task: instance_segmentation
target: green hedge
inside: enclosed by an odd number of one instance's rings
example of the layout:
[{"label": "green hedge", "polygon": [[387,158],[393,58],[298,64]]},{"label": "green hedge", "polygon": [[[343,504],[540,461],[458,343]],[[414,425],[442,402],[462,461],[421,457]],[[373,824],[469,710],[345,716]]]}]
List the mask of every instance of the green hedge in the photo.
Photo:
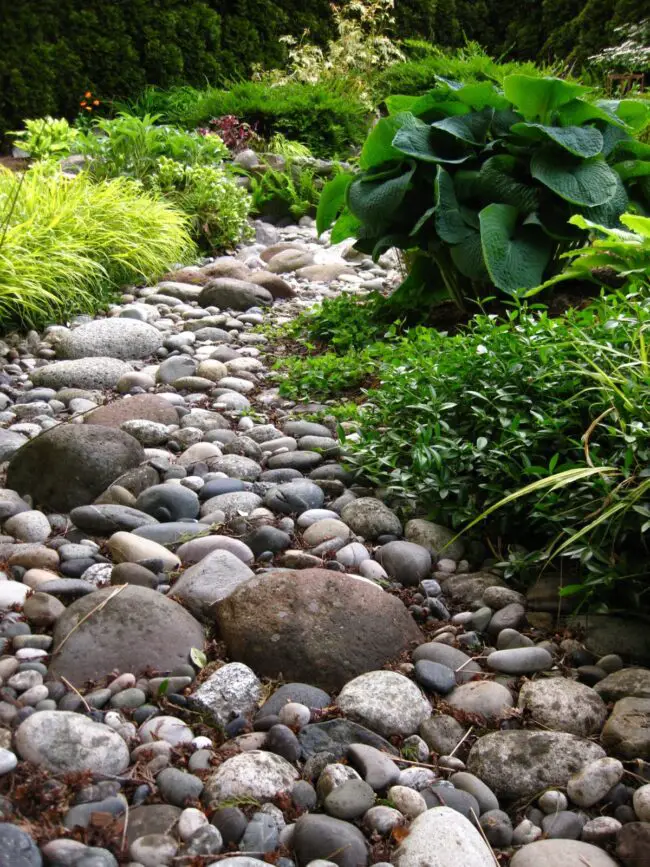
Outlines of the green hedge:
[{"label": "green hedge", "polygon": [[301,34],[306,28],[321,43],[331,32],[331,14],[328,0],[289,0],[280,4],[270,0],[84,0],[23,0],[2,11],[3,50],[0,54],[0,135],[19,126],[21,119],[49,114],[75,116],[82,93],[88,88],[104,100],[134,98],[148,83],[166,87],[184,84],[219,84],[233,78],[246,78],[255,62],[269,67],[283,62],[285,48],[277,39],[285,33]]}]

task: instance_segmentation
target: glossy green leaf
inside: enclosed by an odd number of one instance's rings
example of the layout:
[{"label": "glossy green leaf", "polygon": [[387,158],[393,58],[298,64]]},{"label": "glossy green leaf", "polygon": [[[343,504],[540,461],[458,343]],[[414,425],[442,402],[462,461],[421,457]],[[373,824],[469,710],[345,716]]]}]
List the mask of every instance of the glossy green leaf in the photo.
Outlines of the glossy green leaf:
[{"label": "glossy green leaf", "polygon": [[193,646],[190,651],[190,658],[193,664],[199,669],[204,668],[207,664],[207,658],[205,653],[200,649]]},{"label": "glossy green leaf", "polygon": [[644,160],[650,160],[650,143],[646,143],[633,139],[626,139],[616,144],[612,154],[612,159],[618,161],[638,158]]},{"label": "glossy green leaf", "polygon": [[521,224],[516,207],[500,204],[491,204],[480,212],[480,232],[483,255],[490,276],[497,287],[509,294],[516,295],[522,290],[532,289],[542,282],[544,271],[550,259],[553,247],[552,242],[539,226]]},{"label": "glossy green leaf", "polygon": [[613,170],[617,173],[621,180],[626,181],[632,178],[644,177],[650,175],[650,161],[638,160],[631,159],[617,163],[612,166]]},{"label": "glossy green leaf", "polygon": [[344,211],[333,226],[331,234],[331,243],[336,244],[346,239],[355,235],[362,224],[357,218],[345,209]]},{"label": "glossy green leaf", "polygon": [[462,203],[480,202],[480,198],[481,184],[480,171],[473,169],[460,169],[454,173],[454,186],[457,198]]},{"label": "glossy green leaf", "polygon": [[594,127],[569,126],[565,127],[549,126],[537,123],[519,123],[512,126],[512,132],[518,135],[536,140],[545,139],[552,141],[573,155],[585,158],[593,157],[600,153],[603,147],[603,137],[599,130]]},{"label": "glossy green leaf", "polygon": [[423,162],[436,163],[461,163],[465,161],[471,156],[464,145],[450,136],[437,131],[435,127],[414,118],[414,122],[404,126],[397,132],[393,140],[393,147],[402,155],[410,156]]},{"label": "glossy green leaf", "polygon": [[506,97],[524,116],[528,120],[550,121],[553,112],[575,99],[588,92],[588,88],[559,78],[548,77],[542,78],[518,74],[505,76],[504,83],[504,93]]},{"label": "glossy green leaf", "polygon": [[406,121],[405,119],[409,117],[408,113],[401,113],[380,119],[370,132],[363,146],[359,164],[361,169],[369,169],[392,160],[400,159],[402,155],[391,146],[396,133]]},{"label": "glossy green leaf", "polygon": [[616,176],[601,156],[585,160],[571,155],[551,145],[541,147],[533,156],[531,162],[531,175],[565,200],[581,206],[590,207],[601,205],[610,200],[617,190]]},{"label": "glossy green leaf", "polygon": [[443,119],[432,124],[433,128],[443,131],[466,143],[473,145],[483,145],[493,119],[494,110],[489,107],[480,111],[471,112],[467,114]]},{"label": "glossy green leaf", "polygon": [[331,227],[345,204],[346,195],[347,189],[354,177],[351,173],[340,173],[325,185],[321,193],[317,211],[317,230],[319,235]]},{"label": "glossy green leaf", "polygon": [[518,179],[520,164],[515,157],[507,155],[500,155],[490,158],[483,164],[480,174],[481,192],[484,201],[494,202],[512,205],[523,212],[531,212],[537,208],[539,196],[537,190]]},{"label": "glossy green leaf", "polygon": [[355,179],[349,186],[347,192],[347,204],[350,211],[368,227],[379,226],[386,223],[401,204],[407,191],[415,169],[415,164],[411,164],[409,168],[392,178],[378,180],[368,179],[363,177]]},{"label": "glossy green leaf", "polygon": [[410,236],[413,237],[426,225],[433,216],[437,207],[434,205],[423,212],[419,219],[417,221],[410,233]]},{"label": "glossy green leaf", "polygon": [[417,102],[420,97],[413,95],[408,95],[394,94],[387,97],[384,101],[389,114],[392,115],[404,112],[411,112],[413,104]]},{"label": "glossy green leaf", "polygon": [[643,131],[650,122],[650,105],[646,100],[634,99],[623,99],[619,100],[599,101],[599,106],[616,114],[628,127],[633,134],[638,134]]},{"label": "glossy green leaf", "polygon": [[474,233],[474,230],[467,226],[462,216],[455,193],[453,180],[451,176],[442,166],[438,166],[435,182],[435,196],[436,202],[434,220],[437,234],[445,242],[451,244],[458,244]]},{"label": "glossy green leaf", "polygon": [[626,126],[624,121],[617,117],[615,113],[600,105],[588,102],[579,98],[571,101],[559,107],[556,112],[556,116],[559,122],[564,126],[580,126],[588,122],[599,120],[611,125],[623,128]]},{"label": "glossy green leaf", "polygon": [[510,108],[500,110],[495,110],[492,123],[491,131],[494,138],[500,138],[508,135],[513,125],[524,120],[523,116],[519,113]]},{"label": "glossy green leaf", "polygon": [[503,94],[499,92],[491,82],[477,82],[479,83],[468,84],[460,88],[456,93],[458,99],[462,102],[476,110],[478,110],[488,107],[500,110],[504,110],[509,108],[509,103]]},{"label": "glossy green leaf", "polygon": [[603,137],[603,145],[601,153],[605,158],[610,157],[615,150],[622,142],[631,141],[633,140],[629,134],[622,128],[615,126],[601,124],[601,133]]}]

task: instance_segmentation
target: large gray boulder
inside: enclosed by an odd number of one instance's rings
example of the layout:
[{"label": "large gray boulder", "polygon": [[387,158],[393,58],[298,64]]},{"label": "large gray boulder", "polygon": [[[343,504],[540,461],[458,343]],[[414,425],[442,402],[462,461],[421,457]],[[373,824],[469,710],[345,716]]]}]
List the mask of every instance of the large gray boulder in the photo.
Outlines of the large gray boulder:
[{"label": "large gray boulder", "polygon": [[[98,680],[115,670],[139,675],[149,668],[166,673],[180,665],[188,663],[192,647],[202,649],[204,644],[204,631],[198,621],[179,604],[151,589],[129,584],[117,594],[115,586],[98,590],[73,602],[57,620],[54,632],[52,661],[49,670],[49,677],[53,679],[63,676],[78,686],[89,680]],[[93,610],[92,616],[81,622]]]},{"label": "large gray boulder", "polygon": [[412,822],[408,834],[394,854],[393,863],[398,867],[467,867],[494,867],[494,859],[490,850],[479,832],[472,823],[459,812],[448,807],[441,806],[430,809],[420,815]]},{"label": "large gray boulder", "polygon": [[197,617],[208,618],[214,614],[216,604],[226,598],[242,585],[254,576],[254,572],[233,553],[227,550],[217,549],[210,553],[197,563],[186,570],[173,586],[172,594]]},{"label": "large gray boulder", "polygon": [[144,358],[155,352],[162,344],[162,334],[158,329],[146,323],[126,318],[110,318],[89,322],[67,333],[57,345],[57,355],[64,359],[79,359],[93,357],[107,357],[124,360]]},{"label": "large gray boulder", "polygon": [[36,369],[30,375],[32,383],[36,386],[47,387],[57,389],[69,388],[88,389],[106,389],[115,387],[118,381],[126,374],[132,372],[133,368],[127,362],[108,357],[96,357],[96,358],[59,361]]},{"label": "large gray boulder", "polygon": [[565,787],[569,778],[590,762],[605,756],[604,750],[597,744],[574,735],[560,732],[529,730],[495,732],[482,737],[472,746],[467,763],[467,770],[485,783],[499,799],[514,800],[531,798],[546,788]]},{"label": "large gray boulder", "polygon": [[236,310],[245,310],[255,306],[270,306],[273,302],[273,297],[269,291],[262,286],[243,280],[232,278],[223,277],[209,281],[204,287],[198,299],[199,306],[204,307],[215,306],[221,308],[228,308]]},{"label": "large gray boulder", "polygon": [[252,578],[216,606],[218,625],[232,659],[247,663],[259,676],[282,677],[286,680],[303,681],[327,690],[337,690],[357,675],[376,670],[397,657],[414,642],[422,641],[422,635],[401,601],[367,581],[321,569],[272,571]]},{"label": "large gray boulder", "polygon": [[138,466],[145,458],[144,449],[135,438],[120,430],[97,425],[89,426],[70,424],[63,424],[47,430],[25,445],[14,455],[8,467],[7,486],[22,495],[29,494],[36,504],[56,512],[68,512],[76,507],[90,504],[116,479],[125,472]]}]

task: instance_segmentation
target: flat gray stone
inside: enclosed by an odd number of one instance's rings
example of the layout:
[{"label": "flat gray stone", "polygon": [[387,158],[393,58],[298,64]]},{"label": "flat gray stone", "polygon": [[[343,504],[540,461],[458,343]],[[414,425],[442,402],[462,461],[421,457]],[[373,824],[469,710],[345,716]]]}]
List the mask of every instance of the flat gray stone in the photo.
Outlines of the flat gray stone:
[{"label": "flat gray stone", "polygon": [[408,835],[393,855],[393,862],[396,867],[473,867],[494,867],[494,857],[479,832],[470,821],[455,810],[447,807],[437,807],[421,814],[411,824]]},{"label": "flat gray stone", "polygon": [[347,716],[386,737],[411,735],[417,731],[420,724],[431,715],[431,706],[413,681],[397,672],[383,670],[370,672],[361,675],[346,683],[337,699],[337,704]]},{"label": "flat gray stone", "polygon": [[534,722],[552,730],[569,732],[583,737],[599,734],[607,717],[606,705],[596,691],[585,685],[566,678],[553,678],[526,682],[519,693],[518,707],[528,712]]},{"label": "flat gray stone", "polygon": [[558,839],[547,839],[527,844],[517,851],[510,863],[510,867],[587,867],[617,867],[617,862],[610,857],[605,851],[593,845],[576,840]]},{"label": "flat gray stone", "polygon": [[214,617],[217,603],[225,599],[242,585],[254,576],[253,571],[238,557],[229,550],[215,549],[194,565],[189,567],[173,585],[172,595],[178,599],[197,617],[207,618]]},{"label": "flat gray stone", "polygon": [[487,668],[503,673],[518,675],[532,673],[549,669],[553,663],[553,658],[547,649],[539,647],[521,647],[495,651],[487,657]]},{"label": "flat gray stone", "polygon": [[252,750],[235,756],[222,763],[205,781],[205,795],[210,805],[216,808],[221,802],[237,798],[248,797],[263,802],[272,801],[281,793],[290,791],[299,774],[297,770],[284,759],[275,754],[259,750]]},{"label": "flat gray stone", "polygon": [[108,357],[81,359],[55,362],[36,369],[30,374],[31,380],[35,386],[50,387],[56,389],[67,388],[90,389],[106,389],[115,387],[120,378],[126,374],[132,372],[132,366],[124,361]]},{"label": "flat gray stone", "polygon": [[350,823],[328,816],[317,814],[303,815],[296,823],[293,840],[293,847],[299,866],[304,867],[317,859],[332,862],[340,867],[365,867],[368,862],[368,848],[365,838],[359,829]]}]

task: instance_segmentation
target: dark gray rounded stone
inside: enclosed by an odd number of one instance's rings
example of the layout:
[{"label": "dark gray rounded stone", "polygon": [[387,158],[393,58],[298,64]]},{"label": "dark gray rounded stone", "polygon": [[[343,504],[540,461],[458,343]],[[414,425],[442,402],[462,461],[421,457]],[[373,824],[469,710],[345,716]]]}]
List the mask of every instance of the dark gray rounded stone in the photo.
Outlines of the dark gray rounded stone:
[{"label": "dark gray rounded stone", "polygon": [[68,512],[78,506],[90,504],[119,476],[143,462],[145,458],[144,450],[135,438],[120,430],[97,425],[62,424],[44,432],[17,451],[9,464],[6,486],[20,493],[31,495],[35,503],[55,512]]},{"label": "dark gray rounded stone", "polygon": [[332,861],[341,867],[364,867],[368,862],[368,848],[365,838],[359,829],[350,823],[328,816],[316,814],[308,814],[300,818],[296,823],[293,840],[293,847],[299,866],[303,867],[313,860],[322,859]]},{"label": "dark gray rounded stone", "polygon": [[392,755],[399,755],[398,751],[386,740],[374,732],[358,724],[345,719],[336,719],[325,722],[310,724],[304,727],[299,734],[299,738],[303,751],[304,756],[308,758],[318,753],[329,753],[338,761],[347,756],[349,747],[353,744],[365,744]]},{"label": "dark gray rounded stone", "polygon": [[7,823],[0,823],[0,867],[42,867],[43,861],[38,847],[29,835],[14,825]]},{"label": "dark gray rounded stone", "polygon": [[[64,676],[75,685],[81,685],[88,680],[98,680],[115,670],[138,675],[148,668],[165,672],[188,662],[192,647],[202,649],[205,641],[202,626],[181,605],[153,590],[133,585],[128,585],[79,626],[79,621],[115,592],[115,587],[108,587],[73,602],[58,619],[54,630],[53,655],[49,671],[49,678]],[[57,648],[74,627],[77,627],[58,653]]]},{"label": "dark gray rounded stone", "polygon": [[415,675],[416,679],[426,690],[440,694],[445,695],[455,688],[456,684],[456,676],[453,670],[446,665],[428,660],[422,659],[417,662],[415,666]]},{"label": "dark gray rounded stone", "polygon": [[138,497],[135,504],[135,508],[152,516],[160,521],[169,522],[181,520],[187,518],[192,519],[198,517],[200,505],[199,499],[196,493],[188,488],[178,484],[162,484],[153,486],[142,492]]},{"label": "dark gray rounded stone", "polygon": [[248,820],[242,811],[236,807],[223,807],[215,812],[212,817],[211,822],[220,832],[225,846],[232,844],[237,845],[243,836],[247,826]]},{"label": "dark gray rounded stone", "polygon": [[428,550],[422,546],[406,541],[393,541],[381,547],[377,555],[377,559],[391,578],[407,586],[417,586],[421,580],[426,578],[430,575],[432,564],[432,559]]},{"label": "dark gray rounded stone", "polygon": [[267,493],[264,499],[265,506],[275,512],[286,514],[299,514],[310,509],[323,507],[325,498],[323,490],[312,482],[303,479],[287,482],[279,485]]},{"label": "dark gray rounded stone", "polygon": [[244,541],[253,552],[257,556],[267,551],[277,553],[287,549],[291,544],[291,539],[289,535],[278,529],[272,526],[263,526],[251,533]]},{"label": "dark gray rounded stone", "polygon": [[544,816],[542,823],[542,830],[549,839],[571,839],[576,840],[580,838],[585,821],[585,817],[579,815],[571,811],[566,810]]},{"label": "dark gray rounded stone", "polygon": [[246,281],[233,278],[216,278],[205,285],[198,298],[199,306],[206,308],[212,306],[243,311],[256,306],[270,306],[273,302],[273,297],[270,292],[259,285]]},{"label": "dark gray rounded stone", "polygon": [[76,508],[71,511],[70,517],[76,527],[88,533],[107,536],[119,531],[132,531],[142,526],[157,523],[156,519],[150,515],[140,510],[125,506],[106,504],[96,504]]},{"label": "dark gray rounded stone", "polygon": [[217,495],[245,490],[245,483],[238,479],[229,479],[215,479],[207,482],[199,492],[199,499],[203,502]]},{"label": "dark gray rounded stone", "polygon": [[141,527],[133,531],[134,535],[154,541],[164,546],[173,545],[193,539],[210,535],[210,526],[196,522],[172,521],[170,522],[154,524]]},{"label": "dark gray rounded stone", "polygon": [[268,732],[264,745],[264,749],[282,757],[292,764],[299,760],[301,753],[301,745],[293,731],[285,725],[278,724],[271,727]]},{"label": "dark gray rounded stone", "polygon": [[156,776],[156,784],[166,802],[178,807],[184,807],[188,802],[199,798],[203,789],[203,782],[194,775],[175,768],[165,768]]},{"label": "dark gray rounded stone", "polygon": [[480,808],[478,802],[474,796],[447,783],[433,784],[430,788],[424,789],[421,793],[429,809],[442,806],[446,806],[457,811],[469,819],[472,818],[472,813],[478,817],[480,813]]}]

